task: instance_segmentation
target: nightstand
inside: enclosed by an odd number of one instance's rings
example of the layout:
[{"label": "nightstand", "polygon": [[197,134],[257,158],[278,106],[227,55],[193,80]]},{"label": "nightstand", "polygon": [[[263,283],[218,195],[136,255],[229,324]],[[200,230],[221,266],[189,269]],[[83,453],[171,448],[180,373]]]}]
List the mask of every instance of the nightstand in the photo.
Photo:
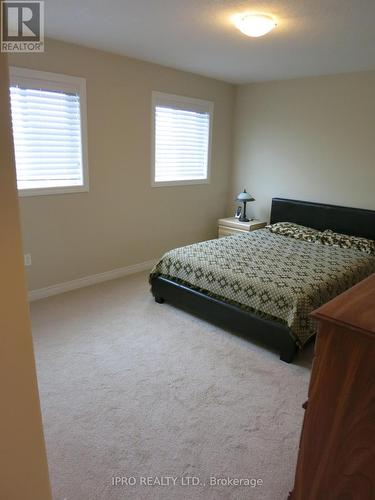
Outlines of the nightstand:
[{"label": "nightstand", "polygon": [[248,222],[241,222],[236,218],[233,217],[229,218],[218,219],[218,238],[240,233],[247,232],[263,228],[267,225],[267,223],[256,219],[252,220]]}]

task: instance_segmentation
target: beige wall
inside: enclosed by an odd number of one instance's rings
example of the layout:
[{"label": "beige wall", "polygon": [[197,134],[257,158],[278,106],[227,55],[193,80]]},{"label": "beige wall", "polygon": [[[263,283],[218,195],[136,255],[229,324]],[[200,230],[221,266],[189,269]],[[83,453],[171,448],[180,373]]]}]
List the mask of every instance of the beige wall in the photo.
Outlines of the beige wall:
[{"label": "beige wall", "polygon": [[26,288],[22,254],[19,215],[13,158],[8,100],[8,83],[6,61],[5,55],[0,53],[0,185],[0,334],[0,389],[1,399],[0,422],[1,435],[0,450],[0,498],[6,500],[47,500],[51,498],[41,418],[26,294]]},{"label": "beige wall", "polygon": [[[375,71],[350,74],[246,85],[238,87],[235,111],[235,133],[232,196],[244,187],[258,200],[249,206],[256,216],[266,219],[269,215],[271,198],[275,196],[375,209]],[[229,207],[235,206],[231,199]]]},{"label": "beige wall", "polygon": [[[55,41],[47,40],[45,54],[13,55],[9,62],[13,65],[83,77],[87,79],[88,133],[90,193],[69,194],[21,198],[21,209],[24,246],[26,252],[32,254],[32,266],[28,268],[29,288],[34,289],[157,258],[167,249],[214,237],[216,233],[216,219],[225,215],[229,189],[229,176],[232,152],[231,148],[232,122],[235,88],[230,84],[132,59]],[[207,185],[150,188],[150,152],[151,94],[153,90],[212,100],[215,106],[214,117],[211,182]]]}]

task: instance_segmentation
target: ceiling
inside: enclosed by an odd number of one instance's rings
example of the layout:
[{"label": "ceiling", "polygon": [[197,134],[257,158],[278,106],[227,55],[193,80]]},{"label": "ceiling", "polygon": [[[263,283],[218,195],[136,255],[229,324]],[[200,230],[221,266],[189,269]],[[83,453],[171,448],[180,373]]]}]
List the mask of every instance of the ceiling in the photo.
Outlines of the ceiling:
[{"label": "ceiling", "polygon": [[[51,38],[79,44],[137,58],[235,83],[274,80],[316,75],[375,69],[375,0],[271,0],[267,1],[213,0],[46,0],[46,35]],[[248,38],[237,30],[231,22],[231,15],[248,11],[254,11],[272,14],[276,17],[278,26],[272,33],[260,38]]]}]

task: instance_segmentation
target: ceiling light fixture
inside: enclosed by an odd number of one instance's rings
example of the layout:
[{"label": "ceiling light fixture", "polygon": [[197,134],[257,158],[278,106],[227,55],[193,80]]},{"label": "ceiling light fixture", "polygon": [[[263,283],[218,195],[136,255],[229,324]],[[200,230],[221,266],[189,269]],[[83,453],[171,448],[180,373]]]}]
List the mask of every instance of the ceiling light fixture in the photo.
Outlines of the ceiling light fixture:
[{"label": "ceiling light fixture", "polygon": [[233,21],[236,27],[243,33],[248,36],[255,37],[259,37],[264,35],[268,33],[277,26],[275,21],[272,16],[264,14],[247,13],[249,14],[241,14],[234,16]]}]

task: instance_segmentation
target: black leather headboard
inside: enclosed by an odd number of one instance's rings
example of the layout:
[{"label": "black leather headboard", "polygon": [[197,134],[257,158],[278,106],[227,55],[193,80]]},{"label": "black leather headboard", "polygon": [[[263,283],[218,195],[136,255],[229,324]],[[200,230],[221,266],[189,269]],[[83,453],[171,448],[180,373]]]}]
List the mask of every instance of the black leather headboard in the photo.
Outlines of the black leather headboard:
[{"label": "black leather headboard", "polygon": [[359,236],[375,240],[375,211],[362,209],[302,201],[279,198],[272,198],[271,223],[282,222],[288,221],[314,228],[320,230],[330,229],[336,232],[351,235]]}]

